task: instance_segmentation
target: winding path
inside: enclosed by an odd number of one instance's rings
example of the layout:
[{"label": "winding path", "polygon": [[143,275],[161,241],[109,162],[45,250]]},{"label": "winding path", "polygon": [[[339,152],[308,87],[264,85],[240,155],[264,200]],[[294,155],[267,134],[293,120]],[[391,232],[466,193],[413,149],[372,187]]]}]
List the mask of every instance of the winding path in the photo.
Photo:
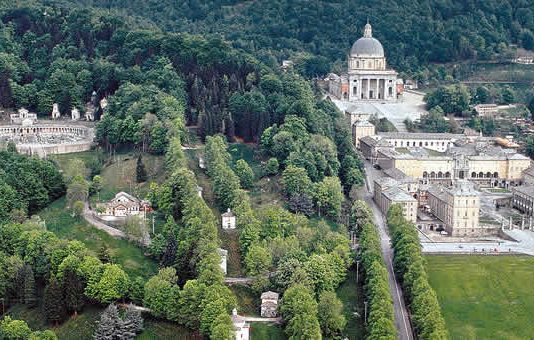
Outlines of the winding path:
[{"label": "winding path", "polygon": [[94,217],[94,213],[93,212],[90,208],[88,202],[85,202],[84,205],[83,217],[87,222],[96,228],[105,232],[114,237],[124,238],[126,237],[125,233],[117,229],[105,224],[99,220]]},{"label": "winding path", "polygon": [[399,339],[404,340],[410,340],[414,339],[411,325],[402,290],[393,270],[393,251],[391,247],[391,242],[387,230],[386,223],[383,216],[378,207],[373,200],[373,192],[372,188],[375,178],[379,176],[377,170],[375,170],[369,162],[365,161],[367,193],[365,197],[365,200],[372,210],[376,226],[377,226],[381,242],[381,249],[388,273],[388,278],[390,293],[392,297],[394,308],[395,323],[397,330]]}]

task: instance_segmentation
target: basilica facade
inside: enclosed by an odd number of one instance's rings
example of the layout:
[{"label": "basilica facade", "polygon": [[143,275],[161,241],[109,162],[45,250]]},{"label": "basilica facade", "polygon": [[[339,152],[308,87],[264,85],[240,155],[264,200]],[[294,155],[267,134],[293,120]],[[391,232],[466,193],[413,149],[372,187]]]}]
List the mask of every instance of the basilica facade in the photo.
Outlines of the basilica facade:
[{"label": "basilica facade", "polygon": [[354,43],[348,55],[348,69],[346,74],[340,76],[334,75],[330,75],[329,80],[329,92],[340,99],[353,102],[380,101],[396,101],[398,96],[397,85],[397,72],[387,68],[386,58],[383,47],[379,40],[372,37],[372,26],[368,23],[365,26],[363,36]]}]

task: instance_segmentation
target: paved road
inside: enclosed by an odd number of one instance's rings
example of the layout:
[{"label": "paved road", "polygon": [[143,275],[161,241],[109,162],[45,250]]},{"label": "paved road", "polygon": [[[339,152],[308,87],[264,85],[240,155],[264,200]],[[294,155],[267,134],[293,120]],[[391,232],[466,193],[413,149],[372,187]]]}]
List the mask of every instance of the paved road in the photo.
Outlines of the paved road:
[{"label": "paved road", "polygon": [[85,220],[96,228],[104,231],[110,235],[115,237],[124,238],[125,238],[126,235],[121,231],[115,228],[109,226],[103,223],[94,217],[93,212],[89,207],[89,206],[88,202],[85,202],[83,216]]},{"label": "paved road", "polygon": [[391,247],[390,238],[387,231],[387,227],[383,216],[378,207],[372,199],[372,189],[374,179],[380,176],[378,171],[372,167],[370,163],[365,161],[367,188],[367,193],[365,200],[372,210],[381,241],[381,249],[388,273],[388,279],[390,291],[393,301],[395,317],[395,322],[398,334],[398,338],[402,340],[413,340],[413,334],[406,306],[404,302],[403,293],[393,270],[393,251]]}]

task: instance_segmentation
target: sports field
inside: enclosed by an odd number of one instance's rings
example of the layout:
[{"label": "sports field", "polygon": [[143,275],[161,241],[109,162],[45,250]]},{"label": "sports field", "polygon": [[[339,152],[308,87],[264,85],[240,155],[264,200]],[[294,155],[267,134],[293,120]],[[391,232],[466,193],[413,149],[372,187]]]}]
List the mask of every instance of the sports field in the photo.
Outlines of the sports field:
[{"label": "sports field", "polygon": [[534,339],[534,291],[533,287],[534,279],[534,257],[518,256],[457,256],[434,255],[426,256],[427,266],[430,282],[437,294],[451,339]]}]

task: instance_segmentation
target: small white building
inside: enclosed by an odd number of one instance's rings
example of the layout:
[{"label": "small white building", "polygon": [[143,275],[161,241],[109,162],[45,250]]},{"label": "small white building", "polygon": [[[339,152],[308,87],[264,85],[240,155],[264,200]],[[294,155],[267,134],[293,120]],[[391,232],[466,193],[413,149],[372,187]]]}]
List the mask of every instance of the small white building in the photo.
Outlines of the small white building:
[{"label": "small white building", "polygon": [[200,169],[206,169],[205,161],[203,157],[199,157],[198,160],[198,165]]},{"label": "small white building", "polygon": [[220,248],[217,249],[218,254],[221,258],[220,265],[221,269],[226,276],[227,273],[227,259],[228,251],[224,249]]},{"label": "small white building", "polygon": [[222,228],[225,229],[235,229],[236,227],[236,217],[234,213],[228,208],[227,212],[226,212],[221,215],[222,219]]},{"label": "small white building", "polygon": [[203,188],[197,185],[197,193],[200,198],[204,197],[203,196]]},{"label": "small white building", "polygon": [[80,114],[79,110],[75,107],[73,107],[71,111],[71,119],[74,121],[78,121],[80,118]]},{"label": "small white building", "polygon": [[232,312],[232,317],[231,315],[232,322],[234,326],[235,332],[235,339],[238,340],[249,340],[250,338],[250,325],[246,321],[244,317],[240,316],[237,314],[237,310],[234,308]]},{"label": "small white building", "polygon": [[54,102],[51,115],[52,119],[59,119],[61,116],[61,114],[59,110],[59,106],[56,102],[55,104]]},{"label": "small white building", "polygon": [[261,303],[261,309],[260,314],[263,318],[264,317],[270,318],[277,317],[278,313],[278,306],[279,294],[275,292],[269,291],[266,292],[262,293],[261,298],[262,302]]},{"label": "small white building", "polygon": [[146,212],[151,210],[150,205],[148,201],[141,200],[127,193],[123,192],[120,192],[115,195],[115,197],[104,205],[104,211],[99,215],[118,217],[124,217],[136,215],[144,215]]},{"label": "small white building", "polygon": [[17,114],[12,114],[10,115],[11,123],[14,124],[20,124],[24,126],[30,126],[37,122],[37,114],[33,113],[30,113],[27,109],[23,108],[20,108]]}]

